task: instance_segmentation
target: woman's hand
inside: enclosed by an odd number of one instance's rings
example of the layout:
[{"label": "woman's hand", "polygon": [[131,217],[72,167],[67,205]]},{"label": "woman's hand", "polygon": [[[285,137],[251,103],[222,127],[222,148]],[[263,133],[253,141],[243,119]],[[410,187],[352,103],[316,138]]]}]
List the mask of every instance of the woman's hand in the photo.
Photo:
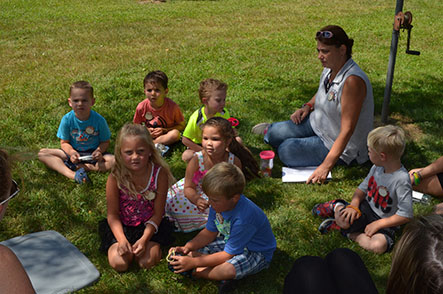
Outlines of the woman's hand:
[{"label": "woman's hand", "polygon": [[415,186],[415,179],[413,175],[415,173],[417,173],[421,171],[421,168],[416,168],[411,170],[410,169],[409,174],[411,182],[412,185]]},{"label": "woman's hand", "polygon": [[126,255],[124,254],[132,253],[132,247],[130,243],[126,240],[125,241],[119,242],[118,241],[117,253],[121,256]]},{"label": "woman's hand", "polygon": [[196,202],[196,205],[200,212],[204,212],[209,206],[209,202],[203,198],[201,197],[199,197]]},{"label": "woman's hand", "polygon": [[290,117],[290,119],[296,124],[300,124],[309,114],[310,112],[310,108],[307,104],[306,106],[299,109],[294,112]]},{"label": "woman's hand", "polygon": [[309,183],[318,184],[322,184],[326,181],[328,174],[330,171],[330,169],[321,164],[321,165],[316,168],[316,169],[311,175],[306,182],[306,184],[311,184]]}]

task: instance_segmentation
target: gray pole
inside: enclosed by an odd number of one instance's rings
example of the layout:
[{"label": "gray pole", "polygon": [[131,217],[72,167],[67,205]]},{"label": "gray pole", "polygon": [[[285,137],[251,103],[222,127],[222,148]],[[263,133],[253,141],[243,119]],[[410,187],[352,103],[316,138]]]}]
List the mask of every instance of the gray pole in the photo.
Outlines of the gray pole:
[{"label": "gray pole", "polygon": [[[392,34],[390,53],[388,68],[387,74],[386,83],[384,94],[384,98],[382,110],[381,120],[383,124],[386,124],[388,116],[390,99],[392,87],[394,71],[396,58],[397,48],[398,43],[399,31],[394,28]],[[397,0],[395,12],[395,15],[403,9],[403,4],[404,0]]]}]

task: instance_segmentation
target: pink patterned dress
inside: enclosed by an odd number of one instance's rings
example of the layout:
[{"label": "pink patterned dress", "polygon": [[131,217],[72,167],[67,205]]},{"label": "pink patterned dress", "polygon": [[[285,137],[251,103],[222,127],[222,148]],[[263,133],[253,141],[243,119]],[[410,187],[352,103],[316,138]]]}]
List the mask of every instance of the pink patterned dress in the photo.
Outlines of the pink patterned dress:
[{"label": "pink patterned dress", "polygon": [[[185,177],[173,185],[168,191],[166,203],[166,214],[170,220],[173,220],[176,227],[176,231],[181,232],[189,232],[201,229],[205,227],[208,218],[209,208],[204,212],[200,212],[196,206],[184,195],[184,189]],[[196,192],[201,197],[208,200],[201,187],[202,179],[206,171],[204,167],[203,156],[202,151],[194,153],[198,158],[199,169],[195,173],[192,180],[196,186]],[[229,152],[228,163],[233,164],[235,156]]]},{"label": "pink patterned dress", "polygon": [[136,199],[128,194],[126,189],[119,189],[120,219],[123,224],[127,226],[132,226],[134,227],[143,224],[151,218],[154,213],[154,201],[157,189],[157,180],[161,167],[154,164],[151,172],[150,179],[146,187],[136,195]]}]

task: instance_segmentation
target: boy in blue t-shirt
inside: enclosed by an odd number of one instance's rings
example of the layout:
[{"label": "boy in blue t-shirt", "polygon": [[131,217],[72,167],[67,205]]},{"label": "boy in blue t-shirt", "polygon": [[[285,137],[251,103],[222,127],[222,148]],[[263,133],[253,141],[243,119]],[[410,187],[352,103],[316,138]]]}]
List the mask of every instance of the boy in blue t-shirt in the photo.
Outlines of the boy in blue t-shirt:
[{"label": "boy in blue t-shirt", "polygon": [[[269,267],[276,245],[276,241],[267,217],[259,207],[242,194],[245,184],[245,178],[240,169],[234,165],[223,162],[216,165],[208,171],[203,180],[202,185],[203,190],[209,199],[210,209],[208,220],[205,228],[183,247],[170,248],[170,252],[181,253],[188,256],[172,255],[170,264],[174,267],[175,273],[184,273],[191,270],[193,276],[206,279],[223,281],[221,287],[233,278],[237,280],[260,271]],[[223,235],[217,238],[219,234]]]},{"label": "boy in blue t-shirt", "polygon": [[73,110],[63,116],[56,136],[61,139],[61,149],[41,149],[38,155],[40,161],[50,168],[81,184],[89,181],[86,171],[106,171],[110,170],[114,163],[114,156],[105,152],[109,145],[110,139],[110,131],[106,121],[101,115],[91,109],[95,102],[92,85],[85,81],[79,81],[72,84],[70,88],[70,96],[68,100],[69,105]]}]

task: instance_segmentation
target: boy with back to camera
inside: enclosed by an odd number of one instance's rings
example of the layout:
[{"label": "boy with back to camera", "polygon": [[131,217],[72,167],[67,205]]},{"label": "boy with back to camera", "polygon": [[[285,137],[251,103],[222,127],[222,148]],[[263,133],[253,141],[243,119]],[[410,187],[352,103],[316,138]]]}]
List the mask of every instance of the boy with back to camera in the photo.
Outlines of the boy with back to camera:
[{"label": "boy with back to camera", "polygon": [[157,70],[148,73],[144,79],[144,91],[146,99],[138,104],[133,120],[134,123],[138,124],[142,124],[146,126],[156,144],[170,145],[180,140],[180,133],[185,127],[185,122],[184,117],[178,105],[172,100],[166,96],[168,93],[168,78],[164,72]]},{"label": "boy with back to camera", "polygon": [[403,129],[390,125],[374,129],[370,132],[367,139],[370,159],[373,165],[368,175],[356,190],[349,205],[343,200],[335,200],[314,206],[313,213],[322,217],[335,216],[325,220],[319,227],[320,232],[324,233],[333,229],[339,229],[351,239],[359,243],[364,249],[378,253],[383,253],[391,250],[394,244],[395,234],[398,227],[410,221],[413,216],[412,199],[412,189],[408,172],[401,163],[401,157],[405,148],[405,135]]},{"label": "boy with back to camera", "polygon": [[[202,81],[199,88],[199,97],[203,105],[191,115],[183,133],[182,143],[189,148],[182,153],[182,160],[186,162],[190,161],[194,155],[194,153],[202,150],[201,141],[202,143],[202,138],[201,125],[205,123],[209,118],[216,117],[222,117],[229,120],[231,116],[225,106],[228,85],[225,83],[219,80],[209,78]],[[242,142],[240,137],[236,136],[236,140],[240,143]]]},{"label": "boy with back to camera", "polygon": [[69,105],[73,110],[63,116],[56,136],[61,140],[61,149],[41,149],[38,155],[40,161],[50,168],[75,181],[80,184],[90,181],[86,171],[106,171],[110,170],[114,163],[114,155],[104,153],[109,146],[111,134],[106,120],[99,114],[91,109],[95,102],[92,85],[85,81],[77,81],[70,86],[70,96],[68,100]]},{"label": "boy with back to camera", "polygon": [[188,256],[172,255],[171,263],[176,273],[192,272],[193,276],[212,280],[223,281],[220,285],[221,289],[232,287],[233,279],[237,280],[260,271],[269,267],[276,245],[276,241],[267,217],[259,207],[242,194],[245,186],[245,179],[243,174],[237,166],[222,161],[211,168],[203,178],[202,187],[209,199],[210,208],[208,220],[205,228],[183,247],[170,248],[170,252],[177,252]]}]

